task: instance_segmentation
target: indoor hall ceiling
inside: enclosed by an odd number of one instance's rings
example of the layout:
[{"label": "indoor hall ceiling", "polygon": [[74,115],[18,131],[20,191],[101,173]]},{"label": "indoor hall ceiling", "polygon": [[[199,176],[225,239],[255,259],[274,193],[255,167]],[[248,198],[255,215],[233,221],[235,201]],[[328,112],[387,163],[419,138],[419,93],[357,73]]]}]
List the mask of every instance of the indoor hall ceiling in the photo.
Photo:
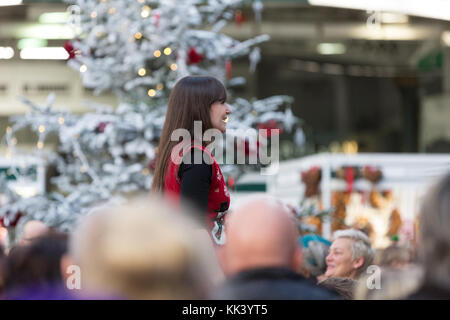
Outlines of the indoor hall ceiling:
[{"label": "indoor hall ceiling", "polygon": [[[440,44],[440,35],[443,30],[450,30],[450,23],[442,21],[413,17],[408,17],[408,22],[401,24],[383,24],[379,30],[369,30],[366,23],[371,13],[359,10],[352,10],[322,7],[314,7],[307,5],[302,1],[294,2],[264,1],[265,8],[262,13],[262,24],[255,23],[252,9],[248,7],[242,9],[244,20],[240,25],[231,22],[223,31],[233,37],[239,39],[246,39],[265,32],[271,36],[271,40],[262,46],[264,54],[294,56],[321,61],[327,61],[339,63],[348,63],[375,64],[392,66],[416,65],[420,57],[438,48]],[[14,29],[31,22],[37,22],[39,15],[44,12],[63,11],[67,5],[57,0],[51,1],[25,0],[25,5],[18,6],[0,7],[0,43],[8,41],[8,45],[14,37]],[[317,50],[317,46],[323,42],[340,42],[346,47],[345,53],[337,55],[322,55]]]}]

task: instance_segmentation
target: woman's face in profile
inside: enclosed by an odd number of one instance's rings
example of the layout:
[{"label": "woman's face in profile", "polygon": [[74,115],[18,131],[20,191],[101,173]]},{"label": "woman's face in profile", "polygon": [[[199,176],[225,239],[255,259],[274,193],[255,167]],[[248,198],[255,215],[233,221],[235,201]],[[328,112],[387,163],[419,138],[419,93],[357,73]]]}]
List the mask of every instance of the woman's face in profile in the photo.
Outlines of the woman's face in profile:
[{"label": "woman's face in profile", "polygon": [[211,105],[210,112],[210,116],[213,127],[214,128],[219,130],[223,133],[227,132],[226,131],[226,125],[228,120],[228,116],[231,112],[229,106],[225,103],[220,102],[216,102]]}]

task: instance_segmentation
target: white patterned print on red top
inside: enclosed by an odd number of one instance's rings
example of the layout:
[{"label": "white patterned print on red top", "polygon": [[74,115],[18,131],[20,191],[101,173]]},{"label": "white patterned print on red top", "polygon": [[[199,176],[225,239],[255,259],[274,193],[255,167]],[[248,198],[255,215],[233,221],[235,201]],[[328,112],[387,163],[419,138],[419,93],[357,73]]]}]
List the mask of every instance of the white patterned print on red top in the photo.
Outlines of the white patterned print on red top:
[{"label": "white patterned print on red top", "polygon": [[229,197],[229,193],[228,189],[226,185],[224,185],[224,192],[227,197]]},{"label": "white patterned print on red top", "polygon": [[217,171],[217,181],[220,181],[222,177],[222,176],[220,172],[221,171]]}]

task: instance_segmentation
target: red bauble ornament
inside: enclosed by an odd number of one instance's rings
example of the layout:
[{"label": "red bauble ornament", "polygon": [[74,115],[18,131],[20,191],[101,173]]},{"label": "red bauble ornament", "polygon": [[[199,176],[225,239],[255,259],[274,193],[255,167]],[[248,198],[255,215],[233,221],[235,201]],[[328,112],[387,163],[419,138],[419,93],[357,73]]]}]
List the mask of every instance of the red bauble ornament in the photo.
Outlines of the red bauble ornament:
[{"label": "red bauble ornament", "polygon": [[279,127],[278,122],[275,120],[269,120],[268,122],[259,124],[257,125],[257,129],[260,129],[267,130],[266,132],[262,132],[262,135],[268,137],[272,137],[270,136],[275,135],[283,133],[283,128]]},{"label": "red bauble ornament", "polygon": [[97,134],[98,133],[104,133],[106,126],[110,123],[106,122],[100,122],[96,129]]},{"label": "red bauble ornament", "polygon": [[196,64],[199,63],[204,60],[204,56],[198,53],[195,49],[196,48],[191,47],[188,52],[188,56],[187,63],[188,65],[192,64]]},{"label": "red bauble ornament", "polygon": [[235,180],[233,176],[230,176],[228,179],[227,183],[228,187],[228,188],[233,189],[234,189],[235,185]]},{"label": "red bauble ornament", "polygon": [[235,13],[235,18],[234,16],[235,22],[239,25],[237,26],[241,26],[241,25],[244,21],[244,17],[242,11],[238,10]]},{"label": "red bauble ornament", "polygon": [[154,14],[155,20],[155,26],[156,28],[160,25],[159,24],[160,15],[157,13]]},{"label": "red bauble ornament", "polygon": [[227,60],[225,64],[226,75],[227,79],[230,79],[232,76],[232,64],[231,60]]},{"label": "red bauble ornament", "polygon": [[64,49],[68,52],[69,56],[68,60],[75,58],[75,49],[72,44],[68,39],[64,44]]},{"label": "red bauble ornament", "polygon": [[5,216],[0,218],[0,224],[1,226],[6,228],[15,227],[23,215],[21,211],[17,212],[13,220],[10,220],[9,218],[10,212],[6,212]]},{"label": "red bauble ornament", "polygon": [[240,140],[236,146],[237,152],[242,152],[242,147],[243,149],[245,157],[246,156],[248,156],[256,154],[257,157],[259,154],[260,142],[258,141],[256,141],[256,151],[255,148],[250,148],[250,143],[248,139],[244,139],[246,140]]}]

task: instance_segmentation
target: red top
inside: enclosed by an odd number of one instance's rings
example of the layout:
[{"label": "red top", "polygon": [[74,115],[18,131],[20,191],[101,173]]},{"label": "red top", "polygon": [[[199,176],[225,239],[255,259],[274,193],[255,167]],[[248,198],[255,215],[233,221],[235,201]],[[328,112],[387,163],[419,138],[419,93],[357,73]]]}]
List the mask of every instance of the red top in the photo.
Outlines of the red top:
[{"label": "red top", "polygon": [[171,156],[169,158],[164,183],[164,195],[165,199],[180,206],[180,200],[181,182],[178,175],[179,167],[184,156],[193,148],[201,150],[210,157],[212,168],[212,176],[208,199],[208,205],[206,215],[206,225],[211,236],[216,244],[225,244],[224,223],[225,215],[230,203],[230,196],[220,168],[210,151],[206,148],[200,145],[195,145],[192,143],[183,148],[183,144],[179,143],[173,148]]}]

